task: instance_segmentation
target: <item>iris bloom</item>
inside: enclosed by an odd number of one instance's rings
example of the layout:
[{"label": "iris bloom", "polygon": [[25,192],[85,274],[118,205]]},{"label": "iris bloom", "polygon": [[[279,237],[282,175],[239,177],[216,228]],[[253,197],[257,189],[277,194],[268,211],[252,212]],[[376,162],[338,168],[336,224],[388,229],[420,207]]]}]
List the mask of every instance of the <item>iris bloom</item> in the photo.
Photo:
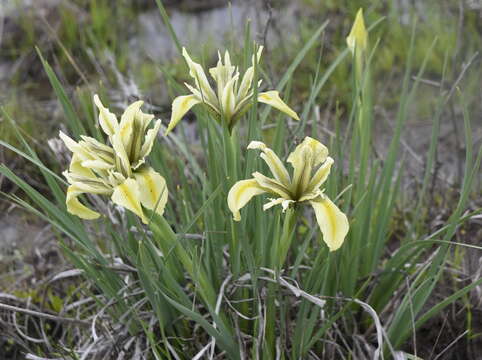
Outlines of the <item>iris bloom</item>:
[{"label": "iris bloom", "polygon": [[334,160],[328,156],[328,149],[314,138],[306,137],[289,156],[287,160],[294,169],[292,177],[277,155],[262,142],[254,141],[249,144],[248,149],[258,149],[262,151],[261,156],[268,166],[274,178],[267,177],[258,172],[252,174],[253,178],[239,181],[230,189],[228,196],[228,205],[233,215],[235,221],[240,221],[240,209],[246,205],[253,196],[266,193],[276,196],[263,206],[264,211],[276,205],[281,205],[284,211],[291,205],[298,203],[309,203],[314,209],[317,221],[323,235],[323,239],[331,251],[337,250],[342,244],[349,229],[347,217],[323,192],[321,187],[327,178]]},{"label": "iris bloom", "polygon": [[70,185],[67,191],[66,201],[67,209],[70,213],[84,219],[95,219],[99,217],[99,213],[88,208],[79,201],[79,195],[86,193],[110,196],[113,202],[133,212],[141,218],[143,222],[147,224],[147,219],[143,212],[142,207],[155,211],[159,214],[163,214],[168,194],[165,179],[145,163],[146,156],[150,153],[161,124],[160,120],[155,121],[154,126],[147,130],[154,116],[141,112],[142,101],[137,101],[127,107],[119,122],[114,114],[104,107],[97,95],[94,95],[94,101],[99,110],[99,124],[109,140],[109,145],[104,144],[91,137],[81,136],[81,141],[77,142],[60,131],[60,137],[68,148],[73,154],[69,170],[63,173]]},{"label": "iris bloom", "polygon": [[[219,122],[222,118],[231,130],[237,121],[249,108],[252,103],[253,92],[252,85],[254,74],[255,61],[259,63],[263,47],[260,47],[256,55],[252,57],[252,66],[247,69],[242,78],[240,78],[240,74],[237,67],[231,64],[230,55],[226,50],[223,63],[220,53],[217,66],[208,70],[216,85],[215,89],[213,90],[205,73],[201,65],[192,60],[184,47],[182,52],[190,71],[190,75],[194,81],[194,86],[185,83],[186,87],[190,90],[191,94],[187,95],[179,96],[175,98],[172,104],[172,115],[167,129],[166,134],[170,132],[193,106],[202,103],[215,117]],[[257,98],[258,102],[267,104],[285,113],[294,119],[299,120],[298,115],[283,102],[279,96],[278,91],[259,92]]]}]

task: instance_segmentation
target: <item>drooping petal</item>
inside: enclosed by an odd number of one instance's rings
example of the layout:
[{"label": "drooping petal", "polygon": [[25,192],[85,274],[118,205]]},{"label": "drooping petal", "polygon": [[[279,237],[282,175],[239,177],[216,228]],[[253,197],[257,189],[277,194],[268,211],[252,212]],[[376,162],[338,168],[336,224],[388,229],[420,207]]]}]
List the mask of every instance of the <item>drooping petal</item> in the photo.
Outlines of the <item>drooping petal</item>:
[{"label": "drooping petal", "polygon": [[190,57],[185,48],[183,48],[182,53],[188,65],[190,71],[190,75],[195,81],[196,87],[200,90],[203,97],[208,99],[210,102],[215,103],[216,96],[209,83],[205,73],[201,65],[193,61]]},{"label": "drooping petal", "polygon": [[330,173],[331,167],[333,165],[334,161],[331,157],[327,157],[325,161],[314,174],[308,186],[307,192],[308,191],[313,191],[320,188],[321,185],[325,182],[328,177]]},{"label": "drooping petal", "polygon": [[92,178],[95,179],[96,177],[94,173],[90,169],[83,166],[82,165],[82,161],[77,154],[73,153],[75,154],[72,156],[71,162],[69,168],[69,173],[74,174],[88,178]]},{"label": "drooping petal", "polygon": [[78,196],[79,196],[85,192],[80,189],[75,185],[70,185],[67,190],[66,201],[67,211],[72,214],[84,219],[91,220],[96,219],[101,216],[99,213],[94,211],[90,209],[84,205],[78,200]]},{"label": "drooping petal", "polygon": [[318,224],[323,235],[323,239],[331,251],[337,250],[342,244],[349,230],[349,224],[346,216],[327,196],[323,196],[315,200],[310,201],[311,205],[313,206]]},{"label": "drooping petal", "polygon": [[134,174],[138,185],[140,194],[140,200],[142,205],[147,208],[154,211],[155,206],[156,207],[155,211],[162,216],[168,199],[168,191],[165,179],[159,174],[151,168],[148,168]]},{"label": "drooping petal", "polygon": [[254,172],[252,175],[259,185],[267,191],[271,193],[275,194],[286,199],[291,199],[292,196],[289,189],[275,179],[272,179],[258,172]]},{"label": "drooping petal", "polygon": [[363,10],[364,9],[360,8],[357,13],[355,20],[351,29],[350,33],[346,39],[348,47],[353,55],[356,52],[360,54],[364,52],[367,47],[368,37],[368,33],[365,26],[363,15]]},{"label": "drooping petal", "polygon": [[113,135],[117,130],[118,126],[118,122],[116,116],[112,113],[104,106],[100,100],[99,96],[96,93],[94,96],[94,102],[97,107],[99,111],[99,123],[102,129],[109,137]]},{"label": "drooping petal", "polygon": [[279,95],[279,91],[269,91],[258,94],[258,101],[269,105],[275,108],[291,117],[296,120],[300,120],[297,114],[290,108],[289,108],[287,104],[282,101]]},{"label": "drooping petal", "polygon": [[241,219],[239,210],[245,206],[253,196],[262,194],[266,192],[263,188],[259,186],[256,180],[252,179],[238,181],[238,182],[233,185],[228,194],[227,200],[229,208],[233,214],[234,221],[240,221]]},{"label": "drooping petal", "polygon": [[248,145],[248,149],[258,149],[262,151],[261,158],[265,161],[274,177],[282,184],[288,188],[290,184],[290,177],[288,172],[286,168],[282,162],[276,154],[262,142],[258,141],[253,141]]},{"label": "drooping petal", "polygon": [[161,124],[161,120],[157,120],[154,125],[154,127],[148,130],[146,134],[144,142],[140,151],[139,157],[136,163],[132,165],[134,170],[135,170],[141,166],[145,162],[145,158],[151,151],[155,140],[160,128]]},{"label": "drooping petal", "polygon": [[131,211],[141,218],[142,222],[147,224],[147,220],[143,213],[140,201],[140,193],[138,183],[133,178],[128,178],[122,183],[114,188],[114,191],[111,198],[114,203],[123,207]]},{"label": "drooping petal", "polygon": [[173,129],[187,112],[195,105],[201,102],[195,95],[187,95],[183,96],[179,96],[175,98],[172,104],[172,112],[170,122],[165,133],[166,136]]}]

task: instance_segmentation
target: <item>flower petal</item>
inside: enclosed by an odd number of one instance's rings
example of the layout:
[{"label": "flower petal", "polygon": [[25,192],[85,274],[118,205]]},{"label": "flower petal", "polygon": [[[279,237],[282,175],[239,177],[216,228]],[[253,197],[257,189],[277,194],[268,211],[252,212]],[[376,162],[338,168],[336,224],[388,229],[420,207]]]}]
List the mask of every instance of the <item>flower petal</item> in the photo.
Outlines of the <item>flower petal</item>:
[{"label": "flower petal", "polygon": [[300,120],[299,116],[290,108],[289,108],[287,104],[283,102],[279,96],[279,91],[269,91],[258,94],[258,101],[269,105],[277,109],[282,112],[286,113],[289,116],[296,120]]},{"label": "flower petal", "polygon": [[165,179],[158,173],[151,168],[148,168],[134,174],[139,189],[141,205],[153,211],[155,207],[158,214],[162,216],[168,199],[168,191]]},{"label": "flower petal", "polygon": [[127,155],[126,150],[122,141],[121,134],[118,132],[111,137],[113,147],[115,152],[116,168],[126,177],[131,177],[131,167],[130,162]]},{"label": "flower petal", "polygon": [[331,157],[327,157],[327,158],[324,163],[320,166],[311,179],[307,190],[308,192],[313,191],[320,188],[321,185],[325,182],[328,177],[330,173],[331,167],[333,165],[334,161]]},{"label": "flower petal", "polygon": [[145,162],[145,158],[151,151],[155,140],[159,131],[161,124],[161,120],[157,120],[154,125],[154,127],[148,130],[146,134],[144,142],[140,151],[139,159],[138,159],[137,163],[133,165],[133,169],[135,170]]},{"label": "flower petal", "polygon": [[140,201],[140,193],[138,184],[135,179],[129,178],[119,185],[115,187],[111,198],[114,203],[123,207],[133,212],[142,219],[143,223],[147,223],[147,220],[143,213]]},{"label": "flower petal", "polygon": [[99,113],[99,123],[104,132],[110,137],[117,131],[118,126],[118,122],[116,116],[112,113],[105,107],[103,105],[98,95],[96,93],[94,96],[94,104],[98,107]]},{"label": "flower petal", "polygon": [[80,189],[75,185],[70,185],[67,190],[66,201],[67,211],[72,214],[84,219],[91,220],[96,219],[101,216],[99,213],[94,211],[90,209],[84,205],[78,200],[78,196],[85,192]]},{"label": "flower petal", "polygon": [[235,75],[232,79],[229,80],[223,90],[221,99],[221,103],[222,113],[229,124],[231,118],[235,111],[236,102],[236,98],[234,92],[235,85],[237,80],[239,76]]},{"label": "flower petal", "polygon": [[227,200],[229,208],[233,214],[234,221],[240,221],[241,219],[239,210],[245,206],[249,201],[252,197],[266,192],[263,188],[259,186],[256,180],[252,179],[238,181],[238,182],[233,185],[228,194]]},{"label": "flower petal", "polygon": [[368,34],[365,25],[363,15],[363,10],[364,9],[360,8],[357,13],[355,20],[351,29],[350,33],[346,39],[348,47],[352,53],[359,52],[360,54],[366,50],[367,46],[368,38]]},{"label": "flower petal", "polygon": [[286,199],[291,199],[292,197],[289,189],[275,179],[272,179],[258,172],[252,174],[254,179],[256,180],[258,184],[268,192],[275,194]]},{"label": "flower petal", "polygon": [[195,81],[196,86],[201,92],[202,97],[213,103],[216,103],[216,96],[209,83],[205,73],[201,65],[193,61],[190,57],[185,48],[183,48],[182,53],[187,63],[190,70],[190,75]]},{"label": "flower petal", "polygon": [[183,96],[179,96],[175,98],[172,104],[172,112],[170,122],[166,131],[165,134],[166,135],[173,129],[187,112],[195,105],[201,102],[195,95],[187,95]]},{"label": "flower petal", "polygon": [[327,197],[323,196],[316,200],[309,201],[314,209],[317,221],[323,235],[323,239],[331,251],[337,250],[342,244],[349,230],[349,224],[346,215],[340,211],[338,207]]},{"label": "flower petal", "polygon": [[247,148],[250,149],[260,149],[263,153],[259,156],[265,161],[276,180],[277,180],[285,186],[288,187],[290,186],[290,177],[288,172],[286,168],[282,162],[276,154],[262,142],[258,141],[252,141]]},{"label": "flower petal", "polygon": [[291,163],[296,160],[295,159],[300,157],[302,153],[302,149],[305,147],[309,147],[313,153],[311,166],[315,167],[325,161],[329,153],[327,147],[317,140],[307,136],[295,149],[289,156],[287,161]]}]

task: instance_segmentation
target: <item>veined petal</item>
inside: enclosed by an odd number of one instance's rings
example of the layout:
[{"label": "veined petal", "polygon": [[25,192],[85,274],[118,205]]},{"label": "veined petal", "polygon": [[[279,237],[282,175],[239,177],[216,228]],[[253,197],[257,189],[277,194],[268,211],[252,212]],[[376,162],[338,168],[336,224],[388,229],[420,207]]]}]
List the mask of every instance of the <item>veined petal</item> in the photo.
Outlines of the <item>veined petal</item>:
[{"label": "veined petal", "polygon": [[72,214],[77,216],[83,219],[91,220],[96,219],[101,216],[100,214],[90,209],[84,205],[78,200],[78,196],[85,193],[75,185],[70,185],[67,190],[66,201],[67,211]]},{"label": "veined petal", "polygon": [[130,162],[127,155],[120,133],[116,133],[111,137],[113,147],[115,152],[116,167],[126,178],[131,176],[131,167]]},{"label": "veined petal", "polygon": [[239,210],[245,206],[249,201],[252,197],[267,192],[261,187],[260,187],[256,180],[252,179],[238,181],[238,182],[233,185],[228,194],[227,200],[229,208],[233,214],[234,221],[240,221],[241,219]]},{"label": "veined petal", "polygon": [[113,162],[114,155],[114,151],[110,146],[106,145],[91,137],[87,136],[81,135],[82,140],[79,144],[83,142],[82,146],[83,145],[88,148],[91,153],[95,153],[98,157],[108,162]]},{"label": "veined petal", "polygon": [[112,189],[108,186],[102,181],[93,179],[85,178],[80,177],[82,176],[77,176],[73,174],[64,173],[64,175],[72,185],[75,185],[76,189],[85,193],[108,195],[112,192]]},{"label": "veined petal", "polygon": [[313,206],[318,224],[323,235],[323,239],[331,251],[337,250],[342,244],[349,230],[349,224],[346,215],[340,211],[338,207],[326,196],[323,196],[318,199],[310,201],[311,205]]},{"label": "veined petal", "polygon": [[109,137],[113,135],[117,130],[118,126],[118,122],[116,116],[112,113],[105,107],[103,105],[98,95],[96,93],[94,96],[94,102],[97,107],[99,111],[99,123],[102,129]]},{"label": "veined petal", "polygon": [[221,98],[221,102],[222,112],[228,123],[235,111],[236,102],[236,98],[234,92],[235,84],[238,78],[238,74],[228,81],[228,82],[223,90],[223,93]]},{"label": "veined petal", "polygon": [[252,175],[259,185],[263,188],[268,192],[275,194],[286,199],[291,199],[292,197],[289,189],[275,179],[272,179],[258,172],[254,172]]},{"label": "veined petal", "polygon": [[305,147],[309,147],[313,153],[311,166],[315,167],[325,161],[328,155],[328,148],[318,141],[310,137],[306,137],[295,149],[289,156],[287,160],[288,162],[292,163],[296,158],[300,157],[302,153],[302,149]]},{"label": "veined petal", "polygon": [[86,160],[81,162],[81,165],[85,168],[100,170],[105,170],[114,168],[114,164],[98,159],[96,160]]},{"label": "veined petal", "polygon": [[297,149],[288,157],[287,161],[291,163],[294,170],[293,174],[293,178],[291,190],[299,197],[301,197],[308,187],[311,177],[313,152],[309,146],[302,146],[299,150]]},{"label": "veined petal", "polygon": [[148,130],[146,134],[145,139],[140,152],[139,158],[135,164],[133,165],[133,169],[135,170],[145,162],[145,158],[151,151],[155,140],[160,128],[161,124],[161,120],[157,120],[154,125],[154,127]]},{"label": "veined petal", "polygon": [[139,188],[140,198],[141,204],[152,211],[156,206],[156,213],[162,216],[168,199],[168,191],[165,179],[158,173],[151,168],[148,168],[134,174],[136,180]]},{"label": "veined petal", "polygon": [[261,158],[265,161],[274,177],[282,184],[287,187],[291,186],[290,185],[290,177],[288,172],[286,168],[282,162],[276,154],[262,142],[258,141],[253,141],[248,145],[248,149],[258,149],[262,151]]},{"label": "veined petal", "polygon": [[165,134],[166,135],[173,129],[187,112],[195,105],[201,102],[195,95],[186,95],[184,96],[179,96],[175,98],[172,104],[172,110],[171,119]]},{"label": "veined petal", "polygon": [[295,203],[295,201],[293,200],[288,200],[284,198],[270,199],[272,198],[268,199],[270,200],[269,202],[263,205],[263,210],[265,211],[270,208],[277,205],[281,205],[284,213],[287,210],[290,204]]},{"label": "veined petal", "polygon": [[183,48],[182,53],[187,63],[190,70],[190,75],[195,81],[196,87],[200,90],[203,97],[214,103],[216,96],[209,83],[205,73],[201,65],[193,61],[190,57],[185,48]]},{"label": "veined petal", "polygon": [[142,219],[143,223],[147,223],[147,220],[143,213],[140,201],[140,193],[138,185],[135,179],[129,178],[119,185],[115,187],[111,198],[114,203],[123,207],[133,212]]},{"label": "veined petal", "polygon": [[68,136],[61,131],[60,130],[59,135],[59,136],[69,150],[75,155],[76,155],[78,159],[85,160],[89,160],[94,159],[94,157],[90,151],[84,146],[82,144],[78,143]]},{"label": "veined petal", "polygon": [[318,189],[325,182],[328,177],[330,173],[331,167],[333,165],[334,161],[331,157],[327,157],[325,161],[319,168],[315,173],[309,183],[307,191],[309,192]]},{"label": "veined petal", "polygon": [[300,120],[297,114],[283,102],[279,96],[279,91],[266,91],[268,92],[258,93],[258,101],[269,105],[275,108],[291,117],[296,120]]},{"label": "veined petal", "polygon": [[254,68],[255,67],[251,66],[246,71],[239,86],[238,92],[237,95],[237,102],[238,102],[244,99],[248,93],[251,87],[254,75]]},{"label": "veined petal", "polygon": [[355,54],[355,50],[361,54],[365,51],[367,47],[368,37],[368,33],[365,26],[363,15],[363,10],[364,9],[360,8],[357,13],[355,20],[351,29],[350,33],[346,39],[348,47],[353,54]]},{"label": "veined petal", "polygon": [[96,178],[95,174],[89,169],[83,166],[82,165],[82,161],[77,154],[73,153],[75,154],[72,157],[71,162],[69,168],[69,172],[73,174],[79,175],[88,178]]}]

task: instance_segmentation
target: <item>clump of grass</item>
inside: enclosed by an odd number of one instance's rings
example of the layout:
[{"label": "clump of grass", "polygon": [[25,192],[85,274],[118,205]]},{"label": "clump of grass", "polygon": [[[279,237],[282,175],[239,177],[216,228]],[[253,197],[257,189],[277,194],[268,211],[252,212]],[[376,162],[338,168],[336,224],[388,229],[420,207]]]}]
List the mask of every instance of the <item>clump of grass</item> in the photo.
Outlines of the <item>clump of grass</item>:
[{"label": "clump of grass", "polygon": [[[65,193],[66,181],[45,165],[18,129],[7,110],[1,109],[20,145],[15,147],[2,140],[0,144],[37,165],[50,190],[49,196],[40,192],[4,165],[0,165],[0,173],[24,191],[30,203],[11,193],[4,196],[49,222],[62,234],[59,244],[76,269],[57,275],[56,282],[81,274],[85,280],[85,294],[91,296],[75,302],[75,296],[57,304],[60,315],[27,312],[20,306],[3,309],[60,323],[78,324],[75,330],[64,329],[68,350],[53,347],[48,336],[42,337],[42,349],[30,355],[102,358],[106,356],[140,358],[194,358],[209,357],[270,359],[275,358],[417,358],[416,330],[448,306],[464,297],[482,281],[478,278],[439,302],[432,298],[433,290],[444,277],[454,248],[477,246],[454,241],[457,229],[482,211],[467,207],[480,166],[482,148],[474,149],[469,115],[463,93],[454,86],[441,94],[435,115],[425,171],[418,189],[413,190],[415,202],[405,215],[410,220],[401,226],[403,231],[396,235],[397,206],[403,198],[404,158],[400,154],[410,106],[420,94],[420,83],[436,42],[432,43],[419,67],[413,64],[417,31],[413,26],[407,62],[401,86],[395,126],[386,154],[381,158],[373,151],[378,119],[374,110],[373,70],[379,44],[342,50],[329,68],[316,68],[306,102],[295,107],[302,121],[296,122],[257,104],[258,81],[263,64],[254,65],[252,105],[233,128],[204,107],[194,108],[200,147],[189,144],[181,121],[174,132],[156,142],[149,159],[149,165],[164,176],[169,190],[169,197],[163,217],[146,209],[146,226],[132,212],[120,210],[94,196],[86,198],[106,215],[93,222],[84,222],[67,211]],[[262,199],[256,198],[244,208],[241,223],[234,222],[226,200],[232,185],[259,169],[268,170],[256,155],[245,151],[250,141],[266,141],[283,159],[305,135],[327,143],[336,165],[326,183],[325,194],[335,200],[350,221],[350,231],[339,251],[329,252],[310,209],[297,212],[299,222],[293,225],[291,213],[284,215],[281,209],[262,210]],[[457,201],[450,214],[437,229],[427,228],[425,214],[437,151],[440,116],[446,104],[455,95],[464,111],[463,119],[466,148],[463,180],[457,192]],[[350,107],[344,118],[335,117],[332,132],[323,131],[316,120],[315,101],[330,77],[343,62],[351,64],[350,78],[344,79],[350,86]],[[47,61],[42,59],[43,66],[64,110],[67,130],[73,139],[88,134],[100,141],[105,141],[92,111],[79,112]],[[296,80],[296,70],[314,47],[326,27],[325,22],[309,37],[275,88],[284,94]],[[248,25],[241,57],[246,65],[255,52]],[[158,1],[160,13],[176,44],[181,48],[162,3]],[[413,355],[400,351],[407,341],[413,341]],[[183,94],[174,80],[165,72],[174,93]],[[282,244],[291,244],[285,251],[277,252],[280,239]],[[394,237],[397,242],[395,249],[387,249]],[[89,101],[84,99],[84,109],[89,107]]]}]

